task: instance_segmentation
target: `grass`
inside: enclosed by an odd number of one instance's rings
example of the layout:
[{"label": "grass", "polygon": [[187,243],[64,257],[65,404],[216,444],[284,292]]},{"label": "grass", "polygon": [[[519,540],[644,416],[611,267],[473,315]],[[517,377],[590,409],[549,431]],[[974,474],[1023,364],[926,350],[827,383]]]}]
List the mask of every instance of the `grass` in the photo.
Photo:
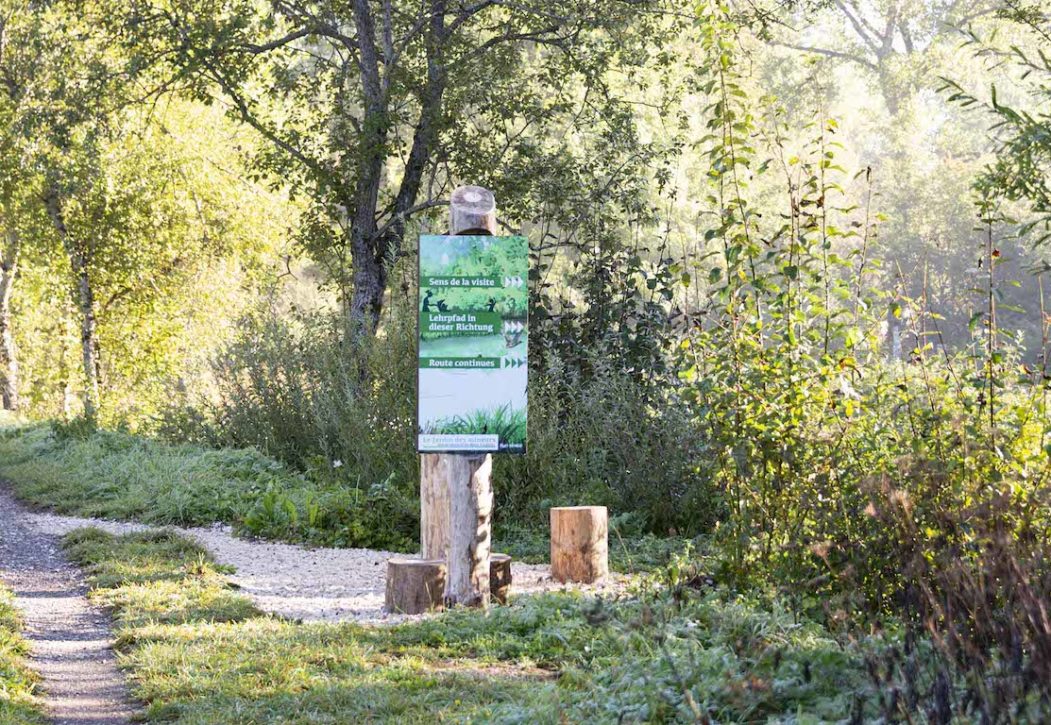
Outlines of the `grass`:
[{"label": "grass", "polygon": [[17,495],[26,502],[69,514],[133,520],[156,524],[205,525],[216,522],[234,522],[265,491],[309,486],[308,482],[278,463],[252,450],[211,450],[191,445],[170,445],[118,432],[99,431],[81,435],[60,434],[46,423],[0,428],[0,474],[11,482]]},{"label": "grass", "polygon": [[[0,425],[0,473],[22,501],[69,515],[127,520],[160,525],[205,526],[221,521],[251,536],[322,546],[354,546],[412,552],[417,550],[419,500],[406,498],[389,482],[380,482],[363,489],[337,478],[315,480],[253,450],[215,450],[189,444],[174,445],[117,431],[70,431],[60,425],[7,423]],[[641,572],[660,568],[692,543],[686,539],[647,537],[629,515],[611,519],[610,563],[615,572]],[[511,525],[498,528],[496,548],[532,564],[546,562],[549,555],[548,533]]]},{"label": "grass", "polygon": [[36,676],[24,665],[23,659],[27,652],[24,640],[20,637],[21,619],[14,605],[14,601],[10,591],[0,585],[0,723],[7,725],[34,725],[46,722],[39,703],[35,697]]},{"label": "grass", "polygon": [[65,514],[138,521],[150,524],[196,526],[222,522],[255,536],[317,545],[370,547],[414,551],[419,502],[406,499],[384,482],[363,488],[341,479],[315,480],[251,449],[210,449],[190,444],[174,445],[117,431],[71,430],[46,424],[0,426],[0,473],[21,500]]},{"label": "grass", "polygon": [[[691,539],[680,537],[658,537],[651,534],[643,534],[620,523],[616,516],[609,521],[609,564],[612,571],[628,574],[644,574],[662,570],[683,556],[689,555],[702,562],[710,561],[707,551],[709,543],[702,537]],[[517,561],[532,564],[547,564],[550,559],[550,533],[511,524],[499,524],[494,531],[494,550],[511,555]]]},{"label": "grass", "polygon": [[799,620],[775,603],[761,603],[708,589],[695,589],[687,579],[619,601],[604,602],[573,594],[524,597],[487,613],[461,611],[391,627],[368,628],[352,624],[301,624],[263,615],[224,581],[223,573],[198,546],[170,533],[111,535],[91,529],[70,533],[65,542],[71,557],[87,568],[95,601],[113,608],[122,663],[128,669],[137,696],[148,704],[148,721],[185,723],[496,722],[513,723],[694,721],[698,711],[722,722],[833,721],[849,717],[866,680],[861,657],[815,624]]}]

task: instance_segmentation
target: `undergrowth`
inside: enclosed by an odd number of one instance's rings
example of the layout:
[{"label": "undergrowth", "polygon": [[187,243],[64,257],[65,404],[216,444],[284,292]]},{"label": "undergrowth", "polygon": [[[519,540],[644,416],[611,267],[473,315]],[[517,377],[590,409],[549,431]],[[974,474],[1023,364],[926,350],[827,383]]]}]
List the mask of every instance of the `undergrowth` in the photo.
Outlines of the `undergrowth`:
[{"label": "undergrowth", "polygon": [[40,702],[36,699],[35,692],[37,677],[25,666],[24,659],[28,652],[24,641],[19,634],[22,625],[21,618],[14,606],[14,599],[10,592],[0,584],[0,722],[12,725],[37,725],[45,722]]},{"label": "undergrowth", "polygon": [[864,651],[878,643],[844,642],[818,624],[798,617],[776,599],[739,596],[716,589],[681,562],[632,595],[604,602],[575,593],[520,597],[487,613],[458,611],[389,627],[364,627],[353,624],[300,624],[263,616],[224,582],[222,572],[198,546],[168,533],[113,535],[91,529],[70,533],[65,542],[71,557],[87,568],[95,601],[115,609],[118,647],[150,719],[186,723],[246,721],[263,723],[418,722],[448,719],[460,722],[654,722],[840,721],[875,711],[875,695],[866,675]]},{"label": "undergrowth", "polygon": [[[127,433],[53,424],[20,424],[12,420],[0,428],[0,474],[23,501],[64,514],[136,521],[158,525],[207,526],[216,523],[230,524],[243,535],[322,546],[359,547],[408,552],[417,551],[419,503],[417,497],[406,497],[390,479],[358,488],[339,477],[339,472],[304,474],[252,450],[212,449],[192,444],[171,444]],[[645,533],[645,523],[631,513],[611,516],[610,566],[620,572],[648,571],[663,565],[690,543],[686,538],[661,538]],[[495,546],[525,562],[544,563],[550,553],[547,530],[502,523],[497,528]]]},{"label": "undergrowth", "polygon": [[0,428],[0,472],[23,501],[67,514],[139,521],[156,524],[192,526],[226,522],[245,534],[318,545],[367,547],[406,551],[414,550],[417,533],[418,503],[382,483],[359,488],[334,478],[308,477],[253,450],[214,450],[191,444],[169,444],[117,431],[71,431],[61,426],[35,424]]}]

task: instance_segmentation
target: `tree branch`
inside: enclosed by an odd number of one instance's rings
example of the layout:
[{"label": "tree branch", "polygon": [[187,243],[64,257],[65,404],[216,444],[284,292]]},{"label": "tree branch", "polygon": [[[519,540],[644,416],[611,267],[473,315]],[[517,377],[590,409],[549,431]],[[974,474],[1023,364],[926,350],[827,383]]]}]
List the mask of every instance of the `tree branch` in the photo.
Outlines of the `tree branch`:
[{"label": "tree branch", "polygon": [[879,35],[878,31],[866,20],[859,10],[856,16],[847,6],[842,0],[834,0],[835,4],[847,18],[855,30],[858,35],[874,52],[878,52],[878,46],[873,37]]},{"label": "tree branch", "polygon": [[778,46],[805,52],[815,53],[829,57],[847,60],[857,63],[871,70],[875,71],[879,70],[878,66],[874,63],[865,58],[848,53],[834,50],[800,45],[775,41],[771,44]]},{"label": "tree branch", "polygon": [[260,54],[283,47],[294,41],[310,35],[314,33],[314,28],[306,27],[298,30],[287,35],[264,44],[245,44],[244,49],[253,54]]},{"label": "tree branch", "polygon": [[218,69],[211,62],[206,60],[204,64],[225,94],[233,103],[237,109],[242,120],[283,151],[294,158],[313,172],[321,180],[329,174],[322,164],[288,142],[271,129],[267,127],[253,115],[246,102],[237,92]]}]

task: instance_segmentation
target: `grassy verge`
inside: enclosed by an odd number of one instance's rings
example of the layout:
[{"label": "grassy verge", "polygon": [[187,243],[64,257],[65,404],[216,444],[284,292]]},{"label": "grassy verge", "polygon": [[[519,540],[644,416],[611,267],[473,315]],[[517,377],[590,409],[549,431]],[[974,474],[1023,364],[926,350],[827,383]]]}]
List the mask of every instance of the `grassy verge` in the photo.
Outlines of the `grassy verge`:
[{"label": "grassy verge", "polygon": [[[357,546],[415,552],[419,503],[381,482],[366,487],[333,478],[339,471],[305,475],[253,450],[215,450],[187,444],[173,445],[120,432],[70,429],[60,425],[0,425],[0,476],[10,483],[21,500],[65,514],[137,521],[151,524],[193,526],[222,522],[252,536],[324,546]],[[624,572],[649,571],[663,566],[692,543],[682,539],[660,539],[625,527],[621,533],[614,518],[610,552],[611,568]],[[547,532],[510,526],[498,528],[496,548],[532,564],[549,560]]]},{"label": "grassy verge", "polygon": [[19,635],[21,620],[13,604],[13,596],[0,584],[0,723],[15,725],[44,723],[45,719],[39,705],[34,696],[36,677],[22,664],[26,652],[25,644]]},{"label": "grassy verge", "polygon": [[378,722],[541,722],[694,721],[700,712],[720,721],[835,720],[849,717],[865,681],[862,659],[814,624],[799,621],[782,609],[684,585],[618,602],[599,602],[572,595],[527,597],[488,613],[458,612],[388,628],[368,628],[355,625],[298,624],[263,616],[224,582],[222,574],[201,549],[171,534],[134,534],[119,538],[89,528],[70,534],[65,543],[71,556],[87,568],[97,601],[114,609],[119,646],[138,696],[147,703],[151,721],[295,723]]},{"label": "grassy verge", "polygon": [[80,430],[59,425],[7,425],[0,429],[0,476],[8,480],[21,500],[65,514],[131,520],[163,525],[207,525],[217,522],[228,523],[245,532],[262,537],[329,546],[359,546],[413,551],[419,504],[382,485],[361,486],[356,482],[305,476],[253,450],[215,450],[187,444],[173,445],[121,432]]}]

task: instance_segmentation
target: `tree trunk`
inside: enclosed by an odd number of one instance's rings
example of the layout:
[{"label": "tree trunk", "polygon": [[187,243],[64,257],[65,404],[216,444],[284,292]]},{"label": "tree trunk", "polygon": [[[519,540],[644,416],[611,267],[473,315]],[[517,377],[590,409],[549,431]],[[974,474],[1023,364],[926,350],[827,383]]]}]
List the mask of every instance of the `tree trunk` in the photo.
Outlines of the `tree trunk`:
[{"label": "tree trunk", "polygon": [[19,410],[19,388],[17,354],[13,333],[11,315],[11,301],[20,251],[20,239],[17,232],[10,229],[7,233],[7,240],[0,265],[0,396],[4,410]]},{"label": "tree trunk", "polygon": [[363,127],[367,131],[360,145],[364,152],[352,207],[354,211],[350,232],[350,243],[353,268],[353,293],[349,308],[352,325],[369,334],[376,332],[383,310],[388,281],[389,266],[400,250],[404,237],[407,217],[416,204],[425,171],[432,156],[437,137],[447,76],[442,60],[442,46],[446,38],[446,0],[432,0],[427,40],[427,80],[420,97],[421,109],[402,179],[391,210],[391,217],[381,231],[377,224],[377,205],[387,151],[389,120],[387,80],[381,76],[376,39],[376,26],[367,0],[354,0],[354,12],[361,52],[359,57],[366,114]]},{"label": "tree trunk", "polygon": [[75,286],[74,302],[77,306],[80,315],[81,351],[85,386],[83,396],[84,416],[92,421],[97,417],[99,402],[99,346],[97,334],[97,325],[94,308],[95,304],[89,271],[89,259],[87,251],[71,237],[65,222],[62,206],[57,193],[50,191],[45,198],[46,207],[69,259]]},{"label": "tree trunk", "polygon": [[446,566],[444,561],[401,558],[393,558],[388,561],[385,601],[386,609],[391,612],[414,615],[434,611],[440,611],[443,607],[443,600],[446,583]]},{"label": "tree trunk", "polygon": [[554,508],[550,509],[551,537],[551,564],[552,578],[560,582],[594,583],[608,576],[608,514],[606,506],[581,506]]},{"label": "tree trunk", "polygon": [[445,460],[449,457],[441,454],[421,454],[421,558],[448,561],[449,547],[449,519],[450,505],[448,483],[448,473],[445,469]]}]

